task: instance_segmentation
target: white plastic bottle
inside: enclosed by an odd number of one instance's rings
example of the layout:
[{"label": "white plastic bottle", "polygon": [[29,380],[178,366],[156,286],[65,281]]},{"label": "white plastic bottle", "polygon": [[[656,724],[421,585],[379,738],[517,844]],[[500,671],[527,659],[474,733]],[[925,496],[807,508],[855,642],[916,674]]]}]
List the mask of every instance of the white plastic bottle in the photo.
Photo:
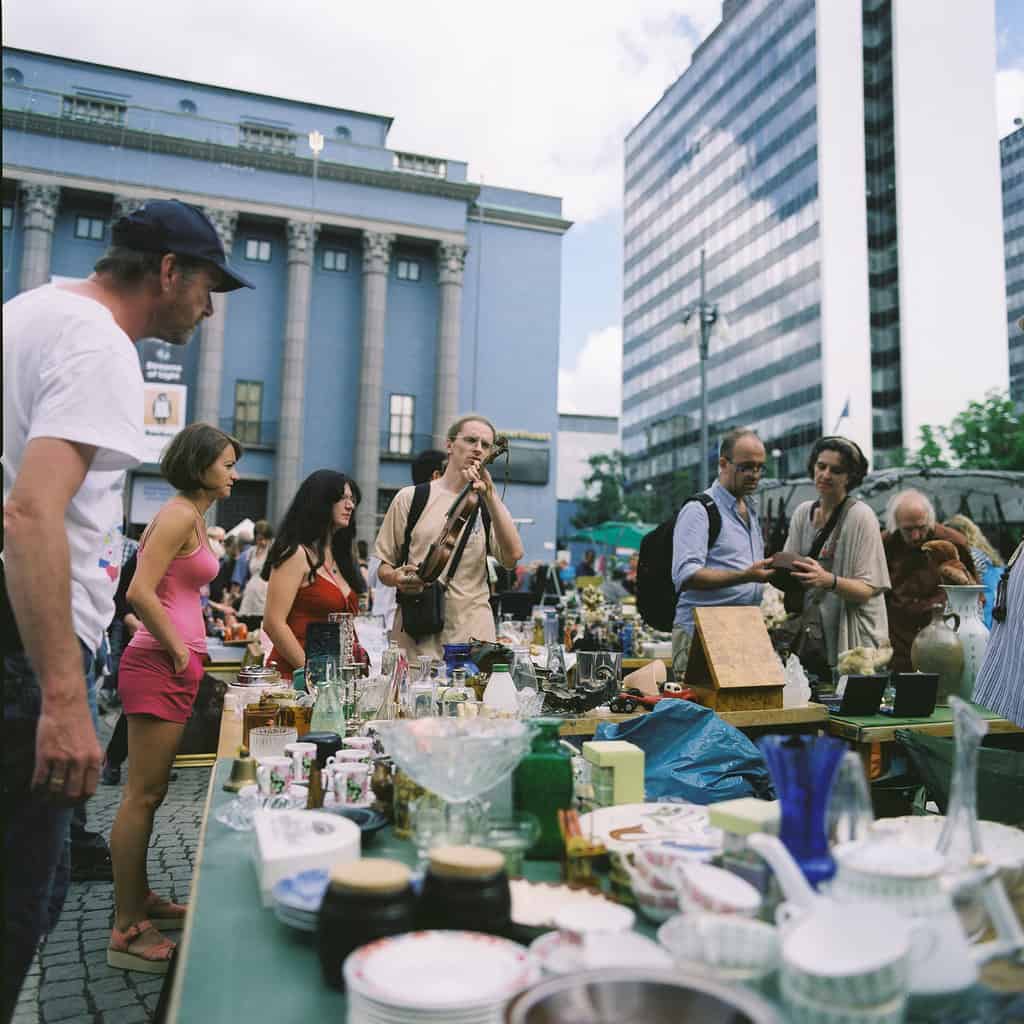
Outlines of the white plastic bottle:
[{"label": "white plastic bottle", "polygon": [[517,690],[506,663],[496,663],[493,667],[489,681],[483,695],[483,705],[495,711],[506,712],[516,715],[518,711],[518,703]]}]

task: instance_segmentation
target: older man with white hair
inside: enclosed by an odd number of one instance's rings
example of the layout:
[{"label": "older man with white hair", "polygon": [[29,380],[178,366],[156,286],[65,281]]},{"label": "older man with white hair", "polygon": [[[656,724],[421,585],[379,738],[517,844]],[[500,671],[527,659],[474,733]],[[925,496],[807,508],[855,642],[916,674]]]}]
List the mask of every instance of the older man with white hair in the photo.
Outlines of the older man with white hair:
[{"label": "older man with white hair", "polygon": [[973,566],[966,539],[961,533],[937,522],[934,507],[929,499],[920,491],[907,489],[893,495],[886,508],[886,528],[882,535],[892,588],[886,594],[890,638],[894,652],[890,668],[895,671],[912,671],[910,652],[915,637],[930,621],[933,607],[945,604],[946,597],[938,570],[922,546],[930,540],[947,540],[956,547],[959,559],[972,575]]}]

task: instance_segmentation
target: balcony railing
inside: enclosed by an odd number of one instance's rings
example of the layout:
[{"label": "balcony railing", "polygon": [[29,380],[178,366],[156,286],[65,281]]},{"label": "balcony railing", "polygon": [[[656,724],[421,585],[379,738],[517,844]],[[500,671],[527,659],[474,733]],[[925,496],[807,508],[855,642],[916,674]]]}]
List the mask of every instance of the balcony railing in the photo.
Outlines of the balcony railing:
[{"label": "balcony railing", "polygon": [[[251,167],[298,174],[312,173],[312,154],[305,145],[303,133],[247,121],[231,122],[206,117],[198,112],[114,103],[97,99],[5,82],[3,92],[3,128],[10,130],[159,154],[201,159],[224,168]],[[327,135],[324,149],[319,158],[319,176],[325,180],[353,181],[392,186],[395,171],[425,179],[417,190],[473,200],[480,189],[465,182],[465,164],[416,154],[397,153],[379,146],[357,143],[343,136]]]}]

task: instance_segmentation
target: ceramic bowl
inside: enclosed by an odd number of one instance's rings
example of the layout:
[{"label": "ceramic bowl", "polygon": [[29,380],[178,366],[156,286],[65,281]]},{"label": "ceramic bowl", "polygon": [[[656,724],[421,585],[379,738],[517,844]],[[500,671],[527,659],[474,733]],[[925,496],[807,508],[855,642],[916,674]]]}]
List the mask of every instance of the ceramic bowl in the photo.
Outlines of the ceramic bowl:
[{"label": "ceramic bowl", "polygon": [[635,921],[635,914],[629,908],[610,902],[604,903],[596,902],[569,904],[559,909],[554,918],[554,923],[559,930],[576,936],[580,936],[594,932],[625,932],[631,930]]},{"label": "ceramic bowl", "polygon": [[848,1006],[835,1002],[824,1002],[808,999],[793,989],[787,976],[783,975],[780,987],[786,1009],[786,1019],[789,1024],[904,1024],[907,999],[902,993],[886,1001],[868,1006]]},{"label": "ceramic bowl", "polygon": [[718,853],[714,847],[667,839],[662,839],[639,845],[633,852],[633,861],[638,871],[654,889],[674,889],[673,872],[678,864],[709,861]]},{"label": "ceramic bowl", "polygon": [[632,892],[637,908],[645,918],[655,923],[661,923],[678,914],[680,908],[677,894],[673,891],[654,887],[643,882],[641,878],[635,875],[632,881]]},{"label": "ceramic bowl", "polygon": [[676,882],[680,908],[685,911],[696,913],[737,914],[748,917],[754,917],[760,908],[761,898],[755,887],[731,872],[708,864],[683,862],[675,865],[673,873]]},{"label": "ceramic bowl", "polygon": [[658,929],[657,939],[670,953],[676,966],[682,969],[699,968],[702,975],[705,971],[725,981],[736,982],[752,982],[760,980],[775,972],[780,965],[780,939],[776,927],[736,915],[687,914],[673,916]]}]

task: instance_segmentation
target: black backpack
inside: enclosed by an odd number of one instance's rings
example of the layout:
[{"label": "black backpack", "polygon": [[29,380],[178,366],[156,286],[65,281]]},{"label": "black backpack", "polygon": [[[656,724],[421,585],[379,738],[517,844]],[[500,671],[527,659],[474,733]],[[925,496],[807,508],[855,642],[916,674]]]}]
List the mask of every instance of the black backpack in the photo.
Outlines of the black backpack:
[{"label": "black backpack", "polygon": [[640,545],[636,580],[637,608],[642,619],[652,628],[666,632],[671,631],[679,595],[672,580],[673,538],[676,521],[683,508],[691,502],[697,501],[703,505],[708,515],[708,550],[712,548],[720,534],[722,523],[720,512],[713,498],[702,491],[686,499],[676,514],[662,523],[643,538]]}]

